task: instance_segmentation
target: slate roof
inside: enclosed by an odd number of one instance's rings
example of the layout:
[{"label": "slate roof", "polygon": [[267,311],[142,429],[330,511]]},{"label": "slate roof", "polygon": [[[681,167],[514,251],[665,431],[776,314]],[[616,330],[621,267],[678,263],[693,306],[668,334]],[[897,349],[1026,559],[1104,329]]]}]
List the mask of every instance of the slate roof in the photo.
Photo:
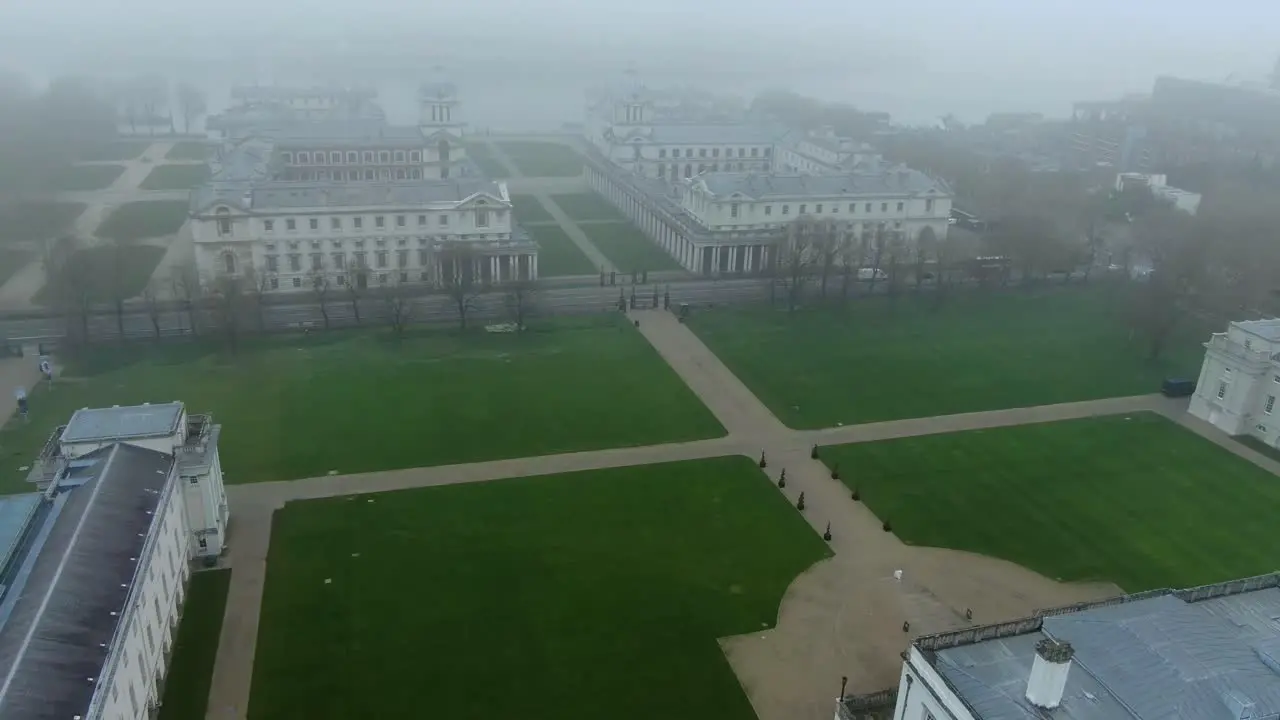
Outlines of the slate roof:
[{"label": "slate roof", "polygon": [[738,123],[714,124],[690,123],[653,124],[648,139],[648,143],[670,145],[682,145],[686,144],[699,145],[771,145],[782,135],[778,130],[759,125]]},{"label": "slate roof", "polygon": [[757,200],[842,196],[900,196],[904,194],[922,194],[932,191],[941,195],[949,194],[949,188],[942,182],[917,171],[903,167],[874,173],[857,172],[837,175],[771,174],[711,172],[699,176],[694,181],[704,183],[710,193],[723,197],[738,193]]},{"label": "slate roof", "polygon": [[[1280,588],[1268,588],[1189,603],[1172,594],[1047,617],[1040,631],[937,650],[935,666],[983,720],[1163,720],[1167,718],[1193,718],[1197,720],[1233,720],[1280,717]],[[1024,696],[1036,642],[1045,637],[1070,643],[1075,651],[1061,707],[1047,712],[1031,709]]]},{"label": "slate roof", "polygon": [[86,408],[76,411],[67,425],[61,438],[62,442],[88,442],[142,438],[169,435],[177,431],[184,407],[181,402],[106,408]]},{"label": "slate roof", "polygon": [[0,716],[7,720],[85,717],[107,659],[108,647],[132,585],[134,573],[165,483],[170,480],[174,457],[117,442],[85,456],[74,464],[70,478],[85,484],[60,491],[53,501],[56,509],[45,518],[50,525],[47,536],[40,548],[14,608],[0,630],[0,676],[12,679],[0,689]]},{"label": "slate roof", "polygon": [[480,178],[449,180],[424,180],[350,184],[305,182],[301,183],[276,182],[252,189],[252,209],[257,210],[290,208],[379,206],[412,208],[446,202],[459,202],[481,191],[497,198],[503,198],[501,182]]}]

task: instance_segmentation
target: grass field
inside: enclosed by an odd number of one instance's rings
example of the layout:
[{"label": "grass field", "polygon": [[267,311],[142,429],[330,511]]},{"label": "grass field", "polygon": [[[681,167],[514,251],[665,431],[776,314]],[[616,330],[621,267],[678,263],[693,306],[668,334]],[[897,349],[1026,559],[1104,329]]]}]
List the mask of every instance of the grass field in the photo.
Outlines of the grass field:
[{"label": "grass field", "polygon": [[0,246],[0,287],[4,284],[36,256],[34,252]]},{"label": "grass field", "polygon": [[14,204],[0,204],[0,245],[12,243],[32,241],[42,241],[59,237],[67,233],[78,216],[84,212],[86,206],[81,203],[59,202],[22,202]]},{"label": "grass field", "polygon": [[539,244],[538,261],[538,277],[547,277],[597,274],[599,271],[566,234],[559,225],[540,225],[527,228]]},{"label": "grass field", "polygon": [[182,400],[194,412],[211,411],[224,427],[220,447],[228,483],[238,483],[320,476],[332,470],[351,473],[698,439],[724,435],[722,427],[634,328],[614,314],[548,321],[522,335],[425,331],[396,343],[380,332],[268,336],[247,340],[234,360],[206,342],[177,345],[99,348],[90,367],[68,367],[68,374],[84,376],[33,394],[30,423],[13,422],[0,431],[0,481],[14,479],[14,469],[28,461],[51,431],[78,408]]},{"label": "grass field", "polygon": [[232,570],[227,569],[195,572],[191,576],[181,622],[178,630],[164,690],[163,703],[158,715],[158,720],[191,720],[205,717],[227,594]]},{"label": "grass field", "polygon": [[571,218],[575,220],[626,220],[622,213],[602,197],[594,193],[552,194],[551,199]]},{"label": "grass field", "polygon": [[580,227],[598,249],[623,272],[681,270],[680,266],[673,257],[659,247],[639,229],[628,222],[583,225]]},{"label": "grass field", "polygon": [[582,159],[573,149],[561,143],[533,141],[503,141],[495,143],[516,165],[523,175],[530,177],[572,177],[580,175],[583,169]]},{"label": "grass field", "polygon": [[511,197],[515,221],[519,223],[551,223],[555,220],[533,195],[515,195]]},{"label": "grass field", "polygon": [[175,144],[165,155],[165,159],[172,160],[207,160],[213,147],[207,143],[190,141],[183,141]]},{"label": "grass field", "polygon": [[508,177],[510,173],[494,156],[488,144],[480,142],[466,143],[466,151],[468,156],[478,167],[485,176],[492,178],[501,178]]},{"label": "grass field", "polygon": [[210,173],[209,166],[201,164],[172,164],[155,166],[138,186],[144,190],[182,190],[194,188],[208,180]]},{"label": "grass field", "polygon": [[83,162],[96,161],[120,161],[137,159],[149,146],[151,142],[143,141],[120,140],[102,144],[87,149],[81,153],[78,159]]},{"label": "grass field", "polygon": [[913,544],[956,548],[1004,558],[1056,579],[1112,581],[1129,592],[1160,587],[1185,587],[1275,571],[1280,542],[1272,527],[1272,510],[1280,500],[1280,484],[1276,477],[1162,417],[1150,413],[1131,414],[823,448],[823,461],[840,464],[842,481],[859,490],[862,501],[902,539]]},{"label": "grass field", "polygon": [[[89,293],[95,303],[108,303],[114,300],[119,292],[125,299],[140,296],[166,252],[165,248],[141,245],[137,246],[123,245],[119,246],[101,245],[79,250],[70,258],[70,262],[84,263],[90,267],[97,268],[97,272],[72,273],[71,277],[89,278]],[[55,305],[65,296],[61,288],[51,283],[46,283],[31,300],[40,305]],[[118,260],[120,273],[117,280],[113,269]]]},{"label": "grass field", "polygon": [[765,307],[721,309],[695,312],[688,324],[784,423],[792,427],[807,428],[1037,405],[1157,392],[1165,376],[1196,377],[1202,360],[1204,333],[1188,326],[1170,343],[1164,361],[1149,363],[1143,338],[1131,338],[1123,313],[1123,300],[1105,288],[1078,288],[1062,290],[954,293],[940,309],[934,310],[931,297],[903,296],[895,304],[882,297],[856,300],[847,308],[811,308],[791,315]]},{"label": "grass field", "polygon": [[259,720],[305,717],[424,717],[457,718],[517,718],[554,720],[683,718],[753,720],[756,716],[715,639],[773,626],[782,596],[793,578],[829,552],[820,539],[748,458],[730,457],[287,504],[275,515],[248,717]]},{"label": "grass field", "polygon": [[96,234],[100,237],[120,241],[128,241],[166,236],[176,233],[186,221],[188,213],[188,201],[151,200],[128,203],[116,208],[100,225]]},{"label": "grass field", "polygon": [[96,164],[94,165],[74,165],[63,167],[56,171],[50,179],[49,190],[60,191],[91,191],[104,189],[110,186],[125,170],[125,166],[112,164]]}]

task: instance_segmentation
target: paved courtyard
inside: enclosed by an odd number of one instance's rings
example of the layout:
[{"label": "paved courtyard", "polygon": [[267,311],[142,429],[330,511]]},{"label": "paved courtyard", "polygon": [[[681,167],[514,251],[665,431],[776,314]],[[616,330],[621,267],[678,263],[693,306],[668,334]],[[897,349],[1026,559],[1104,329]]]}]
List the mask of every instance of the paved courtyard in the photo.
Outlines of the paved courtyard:
[{"label": "paved courtyard", "polygon": [[[632,312],[646,338],[723,423],[729,435],[714,440],[293,481],[229,487],[233,518],[226,563],[234,568],[207,717],[228,720],[246,717],[273,512],[287,501],[739,454],[754,458],[765,452],[771,478],[786,468],[788,498],[806,493],[806,517],[817,534],[831,524],[835,556],[814,566],[795,581],[782,602],[778,624],[772,631],[722,639],[722,645],[761,720],[827,719],[842,676],[850,677],[849,692],[868,692],[894,685],[900,669],[899,655],[913,636],[1028,614],[1040,608],[1117,594],[1119,589],[1109,584],[1062,584],[1001,560],[956,551],[904,545],[862,504],[853,501],[844,485],[830,479],[826,467],[809,456],[812,445],[858,442],[1139,411],[1160,412],[1217,441],[1217,437],[1185,414],[1183,404],[1154,395],[802,431],[785,428],[687,327],[666,311]],[[1274,472],[1280,472],[1280,465],[1225,439],[1221,445]],[[902,581],[894,580],[894,571],[903,570]]]}]

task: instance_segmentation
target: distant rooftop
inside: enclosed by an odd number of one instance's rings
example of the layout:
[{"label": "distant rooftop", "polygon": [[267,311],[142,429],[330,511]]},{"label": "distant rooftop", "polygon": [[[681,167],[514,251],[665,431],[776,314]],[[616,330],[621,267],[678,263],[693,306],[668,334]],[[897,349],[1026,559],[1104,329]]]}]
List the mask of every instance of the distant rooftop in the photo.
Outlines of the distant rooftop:
[{"label": "distant rooftop", "polygon": [[693,144],[718,145],[764,145],[774,143],[781,134],[778,130],[760,125],[739,123],[712,124],[678,123],[652,125],[649,143],[670,145]]},{"label": "distant rooftop", "polygon": [[[1096,603],[1079,610],[1068,608],[1045,612],[1042,617],[920,638],[915,647],[931,654],[933,666],[972,711],[983,720],[1159,720],[1174,718],[1202,720],[1239,720],[1280,718],[1280,573],[1182,591],[1159,590]],[[1038,642],[1046,638],[1071,644],[1075,651],[1060,707],[1047,711],[1032,708],[1024,696]],[[961,635],[974,640],[952,642]]]},{"label": "distant rooftop", "polygon": [[918,171],[901,168],[874,173],[857,172],[837,175],[769,174],[709,172],[694,179],[703,182],[711,193],[723,197],[739,193],[748,198],[760,200],[775,198],[779,199],[840,196],[874,196],[928,193],[932,191],[941,195],[950,194],[946,185]]},{"label": "distant rooftop", "polygon": [[63,433],[61,441],[72,443],[132,439],[170,435],[177,431],[183,410],[183,403],[174,402],[161,404],[89,409],[85,408],[75,412]]},{"label": "distant rooftop", "polygon": [[459,202],[477,193],[486,193],[496,198],[503,198],[501,182],[480,178],[461,178],[457,179],[355,183],[349,184],[305,182],[293,183],[275,182],[252,189],[252,208],[257,209],[284,208],[384,206],[402,208],[425,207],[436,203]]},{"label": "distant rooftop", "polygon": [[1243,330],[1262,337],[1270,341],[1280,341],[1280,318],[1273,318],[1271,319],[1265,319],[1233,322],[1232,324]]},{"label": "distant rooftop", "polygon": [[[0,497],[0,573],[5,569],[24,532],[31,517],[41,500],[41,493],[27,493]],[[3,596],[3,587],[7,580],[0,574],[0,596]]]}]

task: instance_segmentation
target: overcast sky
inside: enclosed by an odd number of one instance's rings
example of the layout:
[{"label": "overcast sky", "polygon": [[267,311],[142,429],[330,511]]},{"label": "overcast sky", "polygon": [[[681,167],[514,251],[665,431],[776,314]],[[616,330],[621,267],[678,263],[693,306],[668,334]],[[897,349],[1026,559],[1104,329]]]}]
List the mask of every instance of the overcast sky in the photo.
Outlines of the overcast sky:
[{"label": "overcast sky", "polygon": [[558,74],[589,68],[616,68],[632,62],[641,72],[683,69],[689,83],[712,83],[729,75],[760,87],[788,84],[800,91],[922,119],[952,110],[971,120],[989,111],[1026,109],[1065,115],[1073,100],[1110,98],[1127,91],[1147,91],[1158,73],[1205,79],[1261,79],[1280,52],[1280,3],[1264,0],[921,0],[903,3],[814,0],[551,0],[463,2],[408,0],[323,1],[319,0],[116,0],[0,0],[0,64],[44,78],[59,72],[150,66],[173,57],[173,67],[206,66],[205,75],[246,56],[380,54],[384,63],[403,55],[406,71],[420,66],[424,55],[460,63],[483,63],[545,73],[548,82],[571,82]]}]

